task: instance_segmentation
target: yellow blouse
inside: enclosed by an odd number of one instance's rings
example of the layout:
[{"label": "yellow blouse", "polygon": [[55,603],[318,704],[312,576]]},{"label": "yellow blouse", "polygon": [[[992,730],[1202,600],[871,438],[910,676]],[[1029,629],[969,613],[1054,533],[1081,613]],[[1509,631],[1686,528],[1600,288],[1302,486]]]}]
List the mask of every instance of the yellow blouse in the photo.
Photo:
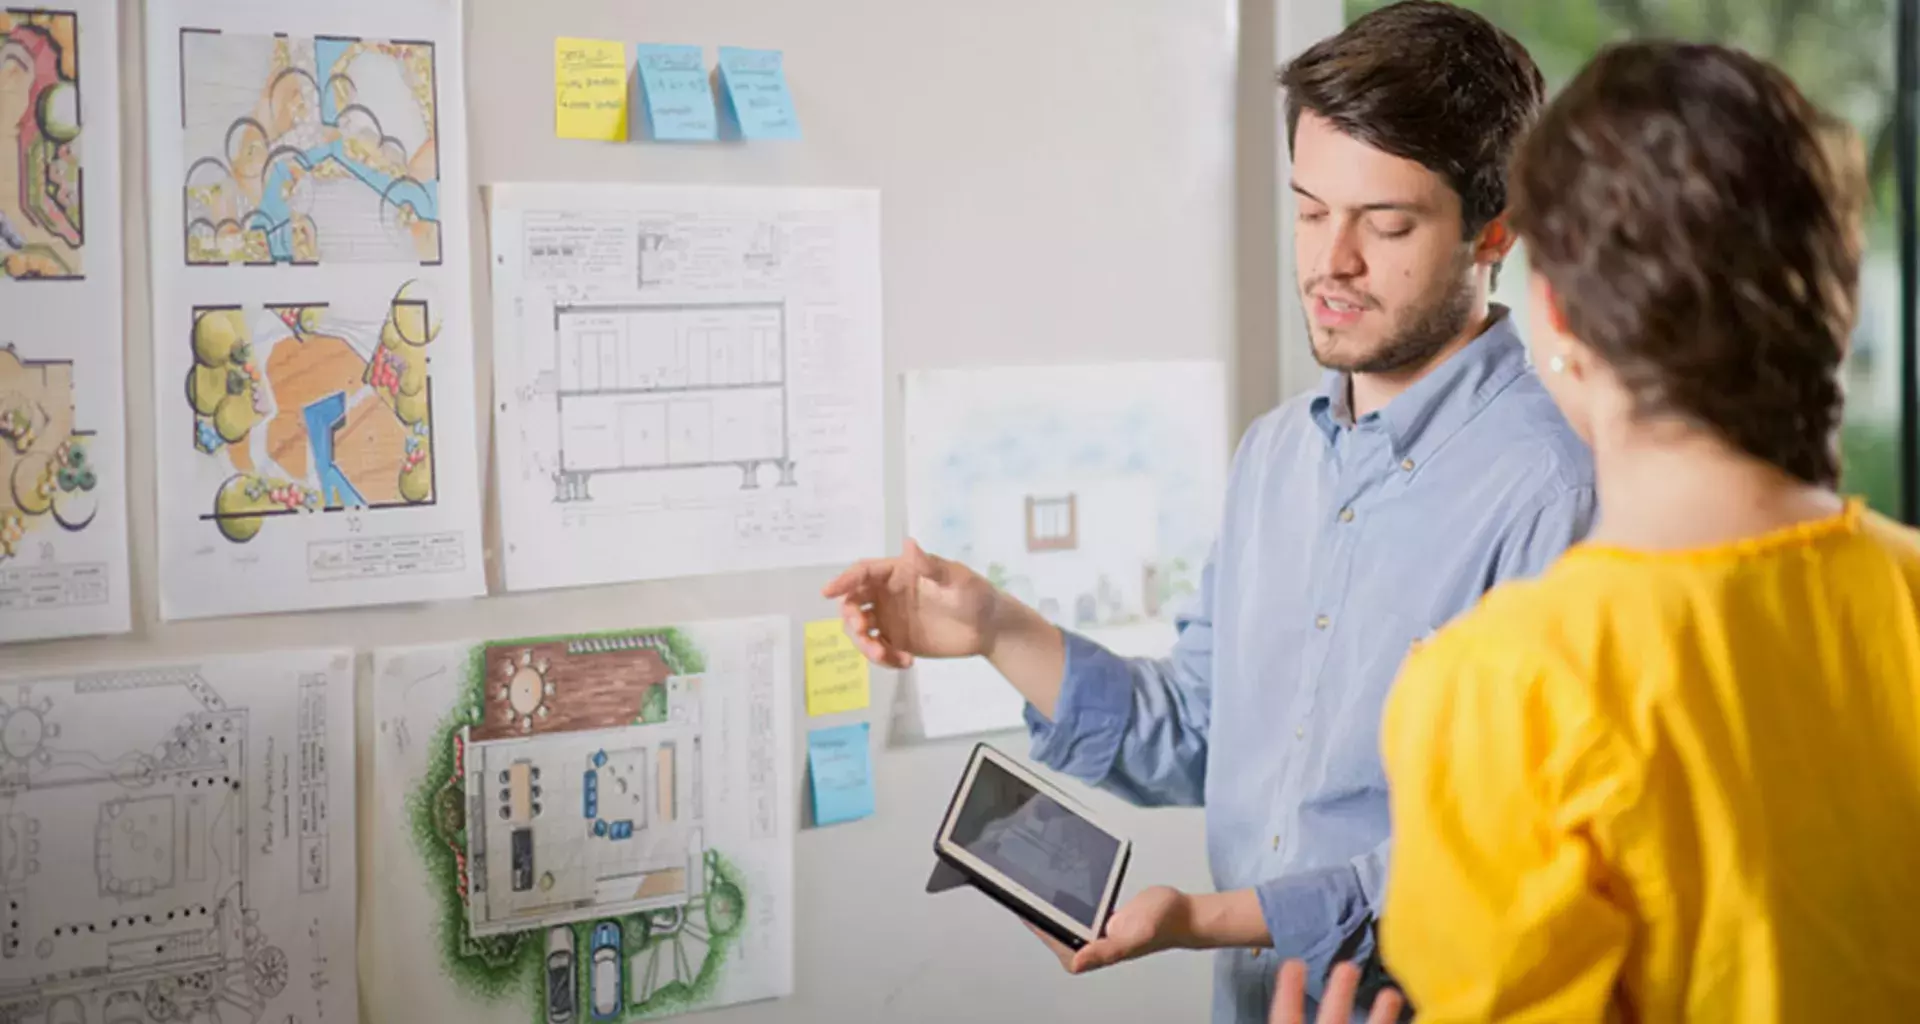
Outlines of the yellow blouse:
[{"label": "yellow blouse", "polygon": [[1659,555],[1578,545],[1538,579],[1502,587],[1410,655],[1386,707],[1382,739],[1394,828],[1391,874],[1380,924],[1383,956],[1425,1021],[1920,1021],[1920,535],[1853,504],[1836,517],[1719,548]]}]

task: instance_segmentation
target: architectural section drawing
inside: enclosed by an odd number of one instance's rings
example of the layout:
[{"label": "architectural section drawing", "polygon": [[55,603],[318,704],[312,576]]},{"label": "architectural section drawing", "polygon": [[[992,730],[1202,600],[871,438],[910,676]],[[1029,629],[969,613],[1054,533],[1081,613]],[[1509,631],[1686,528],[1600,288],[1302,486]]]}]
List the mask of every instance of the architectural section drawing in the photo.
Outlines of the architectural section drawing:
[{"label": "architectural section drawing", "polygon": [[350,1020],[355,1012],[352,659],[345,651],[288,653],[187,665],[0,680],[0,928],[0,1020],[47,1024],[212,1022],[242,1024]]},{"label": "architectural section drawing", "polygon": [[0,277],[15,279],[59,279],[83,277],[84,228],[82,186],[81,55],[79,49],[79,15],[71,11],[0,8]]},{"label": "architectural section drawing", "polygon": [[797,189],[506,185],[494,191],[495,378],[499,477],[508,587],[527,589],[841,562],[879,552],[882,539],[881,380],[877,197],[867,192]]},{"label": "architectural section drawing", "polygon": [[229,542],[248,543],[276,516],[423,505],[433,502],[432,395],[428,349],[439,333],[430,304],[403,287],[386,305],[383,317],[359,319],[326,303],[195,307],[191,323],[192,366],[185,381],[185,400],[193,410],[191,445],[223,475],[202,516]]},{"label": "architectural section drawing", "polygon": [[791,831],[784,779],[789,737],[784,622],[755,620],[615,633],[529,639],[389,652],[377,656],[380,795],[376,847],[393,872],[379,902],[380,975],[372,999],[376,1014],[434,1019],[442,995],[476,998],[498,1010],[486,1020],[629,1020],[783,994],[791,988]]},{"label": "architectural section drawing", "polygon": [[555,477],[556,501],[590,500],[589,482],[595,475],[724,467],[738,469],[743,489],[760,487],[763,468],[780,487],[795,484],[789,427],[783,308],[782,304],[556,306],[555,338],[560,430]]},{"label": "architectural section drawing", "polygon": [[[1228,458],[1225,377],[1216,362],[1066,367],[1026,367],[913,373],[906,380],[908,532],[930,551],[962,561],[1060,626],[1080,632],[1124,654],[1164,654],[1175,638],[1174,620],[1196,593],[1214,535]],[[935,736],[1020,726],[1021,700],[988,666],[970,661],[916,663],[914,676],[924,731]]]},{"label": "architectural section drawing", "polygon": [[393,42],[340,37],[234,33],[186,27],[179,34],[185,166],[184,253],[188,266],[389,262],[439,264],[443,247],[439,214],[439,144],[435,46],[430,42]]}]

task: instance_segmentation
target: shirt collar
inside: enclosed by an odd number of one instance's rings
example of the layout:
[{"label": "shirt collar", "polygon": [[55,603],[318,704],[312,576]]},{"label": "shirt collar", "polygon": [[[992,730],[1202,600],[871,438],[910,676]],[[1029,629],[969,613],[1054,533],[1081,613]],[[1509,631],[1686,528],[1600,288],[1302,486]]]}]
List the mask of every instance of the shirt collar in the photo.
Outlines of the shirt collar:
[{"label": "shirt collar", "polygon": [[[1490,310],[1490,323],[1475,339],[1433,368],[1383,408],[1361,419],[1383,421],[1396,456],[1406,456],[1418,449],[1430,449],[1445,440],[1485,405],[1485,401],[1527,370],[1526,350],[1507,307],[1495,303]],[[1309,405],[1310,415],[1331,443],[1341,428],[1355,425],[1350,406],[1349,373],[1328,369]]]}]

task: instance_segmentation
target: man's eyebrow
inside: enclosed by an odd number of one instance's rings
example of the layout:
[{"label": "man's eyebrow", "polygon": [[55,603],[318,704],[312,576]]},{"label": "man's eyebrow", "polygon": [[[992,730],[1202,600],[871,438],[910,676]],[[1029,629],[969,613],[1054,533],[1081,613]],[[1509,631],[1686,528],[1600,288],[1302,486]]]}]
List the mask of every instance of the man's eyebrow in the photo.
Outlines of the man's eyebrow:
[{"label": "man's eyebrow", "polygon": [[[1384,201],[1362,204],[1355,208],[1361,212],[1398,212],[1410,214],[1422,214],[1430,211],[1426,204],[1416,201],[1406,200],[1404,201]],[[1324,201],[1294,182],[1289,182],[1293,192],[1304,198],[1327,205]]]}]

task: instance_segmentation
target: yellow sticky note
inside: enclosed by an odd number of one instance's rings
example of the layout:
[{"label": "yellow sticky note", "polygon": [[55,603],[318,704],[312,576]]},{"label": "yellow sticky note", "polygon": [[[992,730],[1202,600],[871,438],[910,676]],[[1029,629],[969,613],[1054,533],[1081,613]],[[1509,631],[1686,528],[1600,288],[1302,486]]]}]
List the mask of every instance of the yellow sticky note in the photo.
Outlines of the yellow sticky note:
[{"label": "yellow sticky note", "polygon": [[811,717],[867,708],[870,698],[868,663],[846,634],[838,619],[809,622],[805,629],[805,667],[807,712]]},{"label": "yellow sticky note", "polygon": [[629,80],[625,44],[615,41],[569,38],[557,38],[556,43],[556,134],[562,138],[608,141],[626,141],[628,134]]}]

